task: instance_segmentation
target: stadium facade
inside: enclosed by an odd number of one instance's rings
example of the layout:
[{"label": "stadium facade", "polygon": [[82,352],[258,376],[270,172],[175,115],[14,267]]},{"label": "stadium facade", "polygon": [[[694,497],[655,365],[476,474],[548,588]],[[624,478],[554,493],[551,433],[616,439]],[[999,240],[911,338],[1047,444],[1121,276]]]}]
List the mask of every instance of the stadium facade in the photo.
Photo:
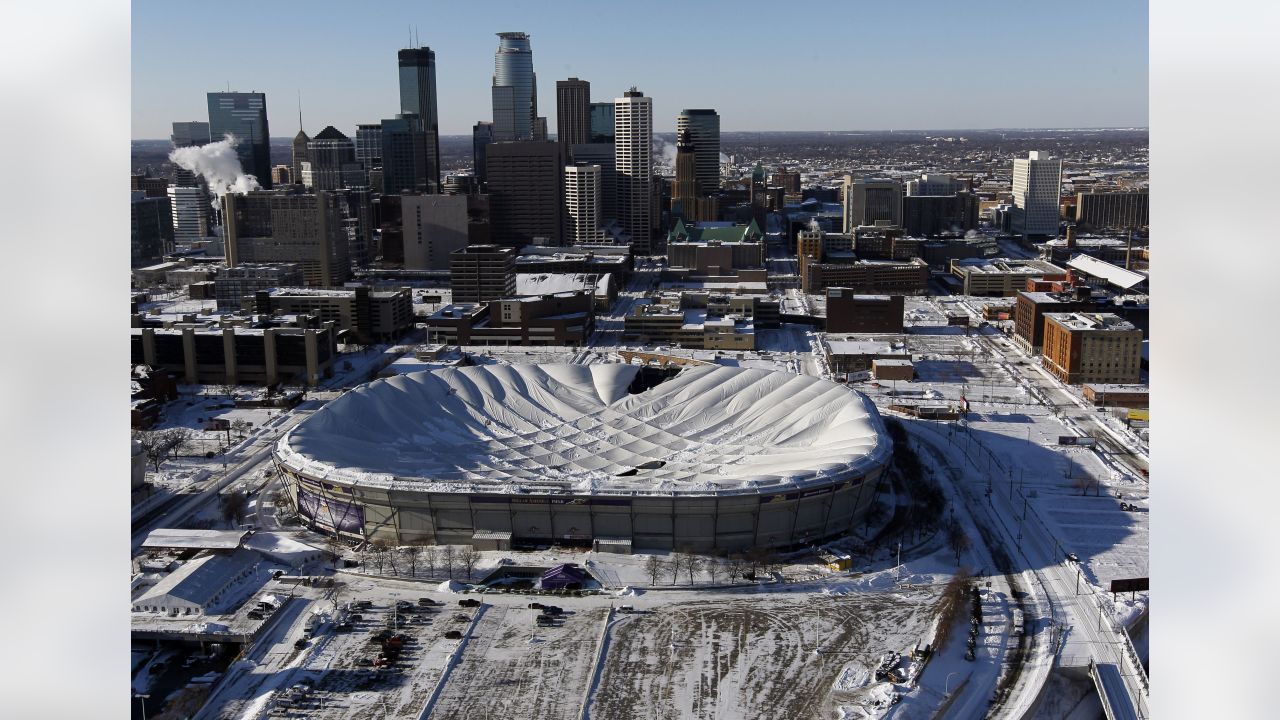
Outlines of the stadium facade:
[{"label": "stadium facade", "polygon": [[352,539],[383,540],[397,544],[468,544],[484,549],[560,543],[621,552],[643,549],[685,549],[704,552],[797,547],[848,533],[866,512],[891,453],[891,442],[871,400],[842,385],[809,376],[724,366],[691,366],[658,380],[637,365],[558,365],[486,365],[421,372],[371,382],[334,400],[281,438],[273,455],[297,512],[313,528]]}]

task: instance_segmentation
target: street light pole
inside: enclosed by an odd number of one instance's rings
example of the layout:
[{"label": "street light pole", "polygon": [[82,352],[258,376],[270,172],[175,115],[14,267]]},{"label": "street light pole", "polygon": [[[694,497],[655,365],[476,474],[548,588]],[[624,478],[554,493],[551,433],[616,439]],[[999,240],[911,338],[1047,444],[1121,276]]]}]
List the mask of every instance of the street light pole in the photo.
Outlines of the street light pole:
[{"label": "street light pole", "polygon": [[140,700],[142,715],[142,720],[146,720],[145,703],[145,699],[149,698],[149,694],[135,694],[134,697]]},{"label": "street light pole", "polygon": [[944,697],[949,696],[949,682],[951,677],[960,672],[958,671],[953,671],[947,675],[946,680],[944,686]]}]

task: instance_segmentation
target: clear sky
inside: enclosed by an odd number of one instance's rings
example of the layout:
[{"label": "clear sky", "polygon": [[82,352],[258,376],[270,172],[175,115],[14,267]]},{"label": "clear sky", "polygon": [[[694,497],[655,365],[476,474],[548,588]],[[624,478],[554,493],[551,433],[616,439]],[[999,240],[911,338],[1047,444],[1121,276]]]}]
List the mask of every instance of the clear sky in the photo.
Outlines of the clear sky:
[{"label": "clear sky", "polygon": [[711,107],[720,113],[723,130],[835,130],[1146,126],[1148,122],[1148,11],[1146,2],[1079,0],[1070,3],[949,1],[792,3],[743,0],[651,4],[576,0],[534,1],[305,2],[224,0],[214,3],[137,0],[132,4],[132,137],[168,138],[173,120],[207,120],[206,92],[227,89],[266,92],[271,136],[290,137],[298,131],[297,96],[301,91],[304,127],[310,135],[330,124],[353,136],[356,124],[392,117],[398,110],[396,50],[409,46],[410,26],[416,27],[419,43],[436,51],[439,117],[442,134],[468,134],[475,121],[491,119],[490,90],[497,31],[523,31],[531,35],[540,114],[555,128],[555,81],[573,76],[590,81],[593,102],[617,97],[633,85],[653,99],[656,132],[674,131],[675,116],[682,108]]}]

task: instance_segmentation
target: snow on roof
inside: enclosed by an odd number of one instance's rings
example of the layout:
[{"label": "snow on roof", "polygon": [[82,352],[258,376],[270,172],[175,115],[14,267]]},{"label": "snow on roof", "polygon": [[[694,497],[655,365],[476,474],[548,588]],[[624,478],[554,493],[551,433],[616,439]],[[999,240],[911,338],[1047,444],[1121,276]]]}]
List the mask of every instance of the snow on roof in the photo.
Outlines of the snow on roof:
[{"label": "snow on roof", "polygon": [[1096,277],[1101,277],[1110,283],[1126,290],[1134,287],[1146,280],[1146,276],[1139,273],[1130,271],[1115,265],[1084,254],[1077,254],[1065,263],[1070,267]]},{"label": "snow on roof", "polygon": [[907,356],[906,350],[896,350],[887,342],[868,340],[841,340],[829,339],[827,343],[833,355],[888,355]]},{"label": "snow on roof", "polygon": [[239,551],[231,554],[206,555],[186,562],[132,602],[134,606],[154,605],[171,608],[175,602],[208,608],[222,591],[235,579],[241,577],[257,562],[258,556],[251,552]]},{"label": "snow on roof", "polygon": [[245,541],[245,547],[263,554],[270,558],[295,567],[318,557],[323,553],[321,549],[294,539],[283,533],[275,532],[256,532]]},{"label": "snow on roof", "polygon": [[596,286],[597,274],[571,273],[517,273],[516,278],[515,296],[538,296],[580,291],[593,292]]},{"label": "snow on roof", "polygon": [[140,547],[147,548],[206,549],[231,550],[240,547],[249,533],[244,530],[217,530],[160,528],[150,532]]},{"label": "snow on roof", "polygon": [[688,367],[672,378],[636,395],[627,391],[639,368],[630,364],[485,365],[410,374],[369,383],[337,398],[285,435],[276,446],[276,457],[288,467],[310,477],[358,485],[431,492],[566,493],[752,493],[779,486],[800,487],[846,473],[861,473],[886,461],[890,448],[879,414],[865,396],[830,381],[787,373],[712,365]]}]

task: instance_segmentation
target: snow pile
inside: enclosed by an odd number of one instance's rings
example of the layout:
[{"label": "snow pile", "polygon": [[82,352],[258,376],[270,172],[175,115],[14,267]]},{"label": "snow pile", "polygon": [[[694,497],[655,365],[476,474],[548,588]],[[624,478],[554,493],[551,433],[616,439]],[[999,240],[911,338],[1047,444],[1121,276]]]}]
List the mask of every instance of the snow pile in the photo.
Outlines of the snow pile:
[{"label": "snow pile", "polygon": [[863,687],[870,683],[872,679],[871,670],[862,664],[855,662],[850,662],[844,666],[840,675],[833,685],[833,690],[844,692],[853,691]]},{"label": "snow pile", "polygon": [[617,593],[619,597],[637,597],[644,594],[643,590],[627,586]]},{"label": "snow pile", "polygon": [[448,580],[437,586],[436,590],[440,592],[453,593],[460,593],[467,589],[468,586],[456,580]]}]

